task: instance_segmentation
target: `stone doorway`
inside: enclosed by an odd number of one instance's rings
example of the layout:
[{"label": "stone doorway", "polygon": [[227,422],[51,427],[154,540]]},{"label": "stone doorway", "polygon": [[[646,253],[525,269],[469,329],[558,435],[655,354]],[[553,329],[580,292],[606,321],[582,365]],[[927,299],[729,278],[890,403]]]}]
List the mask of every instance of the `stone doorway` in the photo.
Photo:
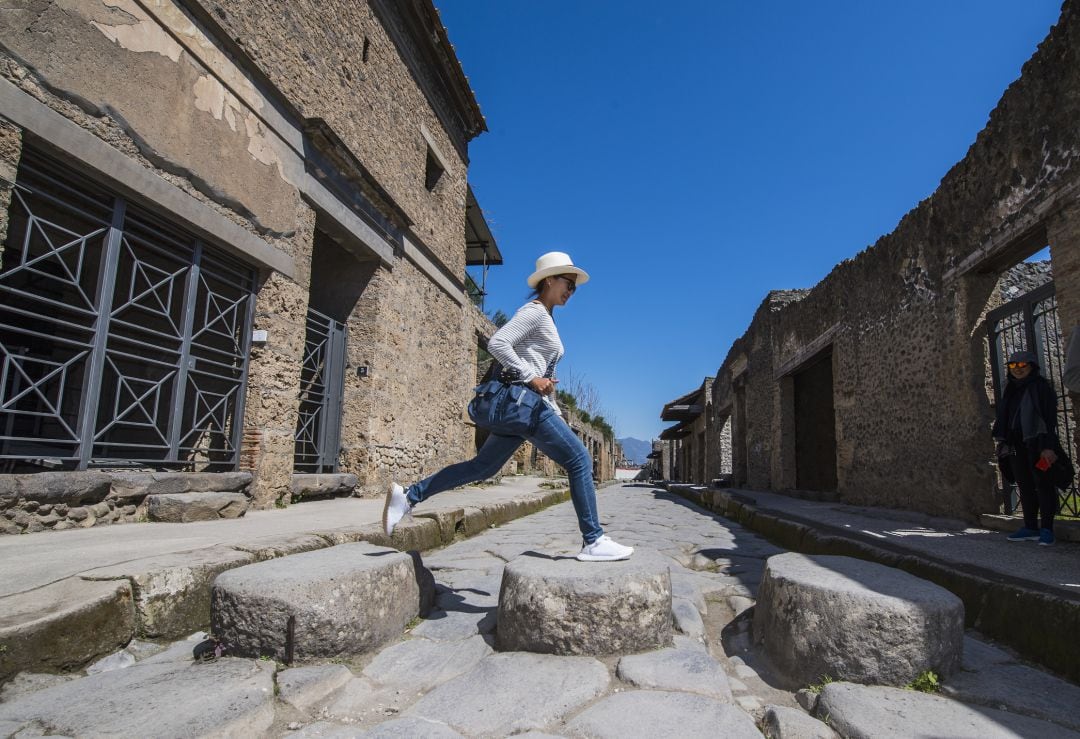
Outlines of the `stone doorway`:
[{"label": "stone doorway", "polygon": [[835,414],[833,396],[832,352],[830,347],[793,376],[794,390],[796,470],[796,487],[805,490],[832,492],[837,490]]}]

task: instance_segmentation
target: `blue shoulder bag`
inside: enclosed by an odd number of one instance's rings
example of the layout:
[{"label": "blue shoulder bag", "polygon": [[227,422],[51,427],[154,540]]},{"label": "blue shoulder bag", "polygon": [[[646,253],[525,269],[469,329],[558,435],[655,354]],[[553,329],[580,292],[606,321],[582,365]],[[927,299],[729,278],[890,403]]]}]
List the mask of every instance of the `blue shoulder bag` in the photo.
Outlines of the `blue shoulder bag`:
[{"label": "blue shoulder bag", "polygon": [[535,433],[545,404],[543,398],[529,387],[516,383],[506,383],[496,379],[479,384],[474,390],[475,395],[468,406],[468,415],[477,425],[499,435],[527,437]]}]

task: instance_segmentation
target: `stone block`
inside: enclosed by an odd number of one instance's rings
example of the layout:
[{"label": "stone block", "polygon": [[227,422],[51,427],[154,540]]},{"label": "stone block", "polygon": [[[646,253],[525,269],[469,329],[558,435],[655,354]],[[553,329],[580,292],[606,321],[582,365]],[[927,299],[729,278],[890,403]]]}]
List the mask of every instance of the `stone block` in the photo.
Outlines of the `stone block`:
[{"label": "stone block", "polygon": [[452,508],[418,512],[413,514],[415,518],[427,518],[435,521],[439,528],[440,541],[444,544],[448,544],[454,541],[458,525],[463,522],[465,514],[464,508]]},{"label": "stone block", "polygon": [[150,495],[209,492],[220,492],[239,493],[247,490],[252,480],[252,475],[247,472],[228,472],[218,473],[196,472],[174,472],[130,473],[111,473],[112,489],[109,497],[129,501],[136,501]]},{"label": "stone block", "polygon": [[279,698],[282,702],[305,713],[309,712],[318,705],[326,702],[327,698],[354,678],[352,672],[343,665],[326,664],[301,667],[284,670],[277,675]]},{"label": "stone block", "polygon": [[50,735],[76,736],[177,737],[233,737],[265,735],[274,719],[274,665],[261,661],[224,658],[211,663],[178,662],[135,665],[125,669],[97,674],[38,691],[15,701],[0,704],[0,725],[26,726],[31,729],[45,725]]},{"label": "stone block", "polygon": [[823,674],[835,679],[886,685],[905,685],[929,669],[945,677],[959,668],[963,641],[964,611],[962,601],[945,589],[901,571],[870,562],[843,557],[816,556],[788,553],[768,558],[752,623],[756,642],[761,643],[777,670],[795,687],[820,681]]},{"label": "stone block", "polygon": [[353,494],[358,483],[358,477],[354,474],[306,474],[294,473],[291,478],[292,494],[294,502],[301,499],[336,496],[347,496]]},{"label": "stone block", "polygon": [[544,653],[604,655],[637,652],[669,646],[672,640],[672,598],[669,560],[652,551],[639,549],[631,559],[618,562],[581,562],[566,556],[557,557],[529,554],[517,558],[505,566],[499,600],[497,638],[500,651],[527,651]]},{"label": "stone block", "polygon": [[84,573],[87,579],[104,580],[127,579],[132,583],[136,617],[136,630],[139,636],[150,638],[180,638],[209,624],[211,586],[215,577],[226,570],[249,564],[256,559],[253,555],[225,546],[217,546],[186,552],[169,553],[100,568]]},{"label": "stone block", "polygon": [[11,503],[20,498],[37,503],[48,505],[65,504],[71,506],[91,505],[102,501],[109,493],[112,478],[105,473],[81,471],[58,471],[26,474],[0,475],[0,503]]},{"label": "stone block", "polygon": [[598,739],[622,739],[626,737],[660,737],[673,735],[673,728],[678,727],[675,733],[681,737],[723,737],[733,739],[761,738],[753,719],[746,713],[733,705],[702,696],[687,693],[660,691],[626,691],[609,696],[586,709],[566,725],[561,732],[570,737],[586,737]]},{"label": "stone block", "polygon": [[242,517],[249,507],[249,500],[244,494],[235,493],[205,492],[207,493],[182,493],[156,494],[147,496],[147,516],[150,521],[157,522],[182,523],[223,519],[232,519]]},{"label": "stone block", "polygon": [[[411,619],[419,615],[420,593],[413,559],[407,554],[365,543],[354,543],[298,554],[234,569],[219,576],[213,584],[212,632],[229,646],[230,654],[245,656],[268,656],[278,660],[349,656],[366,653],[399,636]],[[289,642],[289,619],[293,619],[291,646]]]},{"label": "stone block", "polygon": [[732,702],[732,691],[727,677],[721,665],[703,649],[691,648],[687,649],[663,649],[647,653],[622,657],[618,663],[616,673],[621,680],[640,688],[695,693],[727,703]]},{"label": "stone block", "polygon": [[24,670],[65,670],[78,668],[94,660],[117,651],[130,641],[135,632],[135,616],[132,605],[132,588],[128,582],[91,582],[77,578],[68,578],[34,590],[0,598],[0,642],[5,648],[0,651],[0,680]]},{"label": "stone block", "polygon": [[905,739],[915,736],[934,736],[969,739],[1012,739],[1016,737],[1038,737],[1042,739],[1060,739],[1077,736],[1074,732],[1055,724],[986,707],[969,705],[940,696],[885,686],[868,686],[836,681],[823,687],[816,708],[816,715],[823,720],[827,717],[831,727],[844,737],[873,737],[877,739]]},{"label": "stone block", "polygon": [[824,722],[813,717],[805,712],[795,708],[773,705],[766,705],[762,725],[765,735],[774,739],[839,739],[839,735]]}]

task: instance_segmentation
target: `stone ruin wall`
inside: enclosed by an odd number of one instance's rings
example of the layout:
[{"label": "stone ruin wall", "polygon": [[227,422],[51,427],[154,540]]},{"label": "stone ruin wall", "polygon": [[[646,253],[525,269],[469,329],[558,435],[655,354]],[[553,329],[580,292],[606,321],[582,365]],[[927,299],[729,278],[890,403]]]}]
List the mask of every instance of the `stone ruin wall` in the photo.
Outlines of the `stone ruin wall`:
[{"label": "stone ruin wall", "polygon": [[[267,330],[271,340],[251,352],[241,468],[253,472],[254,504],[264,506],[288,499],[313,246],[317,238],[317,214],[301,196],[281,138],[262,122],[279,104],[262,93],[257,77],[263,73],[304,117],[325,119],[415,223],[414,229],[445,272],[459,277],[464,269],[464,206],[467,166],[368,5],[340,1],[308,15],[292,4],[243,2],[203,5],[259,65],[255,76],[240,68],[210,33],[178,3],[156,3],[152,16],[132,0],[92,1],[75,5],[49,1],[9,11],[0,34],[0,76],[228,219],[294,259],[295,275],[263,271],[253,328]],[[470,430],[462,424],[469,364],[475,361],[475,340],[463,333],[463,308],[409,261],[399,257],[393,270],[369,261],[356,266],[367,282],[347,318],[350,334],[342,439],[342,471],[358,473],[365,491],[381,487],[387,479],[429,471],[471,452]],[[20,130],[0,120],[0,177],[12,180],[20,149]],[[427,146],[419,130],[423,123],[449,166],[433,193],[423,187]],[[366,62],[356,47],[366,38],[370,47]],[[0,205],[7,205],[8,187],[0,179]],[[370,376],[359,379],[355,367],[367,364]]]},{"label": "stone ruin wall", "polygon": [[[1002,302],[997,280],[1008,266],[1049,242],[1063,327],[1080,320],[1076,281],[1080,265],[1080,223],[1078,159],[1080,150],[1080,20],[1075,2],[1066,2],[1060,21],[1008,90],[964,159],[950,170],[935,193],[906,215],[894,231],[854,258],[844,261],[801,299],[783,306],[767,299],[721,369],[720,377],[738,354],[745,353],[748,370],[747,405],[748,487],[786,490],[794,486],[794,433],[789,382],[772,376],[825,338],[831,345],[836,422],[838,491],[846,502],[908,508],[934,514],[972,516],[994,508],[988,432],[992,417],[986,389],[985,313]],[[979,263],[967,270],[968,259]]]}]

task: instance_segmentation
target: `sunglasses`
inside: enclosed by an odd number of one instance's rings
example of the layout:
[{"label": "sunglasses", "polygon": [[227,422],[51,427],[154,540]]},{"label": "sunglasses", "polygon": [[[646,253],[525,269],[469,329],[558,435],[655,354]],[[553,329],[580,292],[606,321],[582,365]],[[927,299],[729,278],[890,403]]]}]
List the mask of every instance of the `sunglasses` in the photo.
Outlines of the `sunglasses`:
[{"label": "sunglasses", "polygon": [[573,293],[576,291],[576,284],[573,278],[563,275],[556,275],[555,277],[562,279],[566,282],[570,292]]},{"label": "sunglasses", "polygon": [[1010,369],[1020,369],[1028,367],[1030,363],[1021,361],[1022,362],[1008,362],[1006,366]]}]

